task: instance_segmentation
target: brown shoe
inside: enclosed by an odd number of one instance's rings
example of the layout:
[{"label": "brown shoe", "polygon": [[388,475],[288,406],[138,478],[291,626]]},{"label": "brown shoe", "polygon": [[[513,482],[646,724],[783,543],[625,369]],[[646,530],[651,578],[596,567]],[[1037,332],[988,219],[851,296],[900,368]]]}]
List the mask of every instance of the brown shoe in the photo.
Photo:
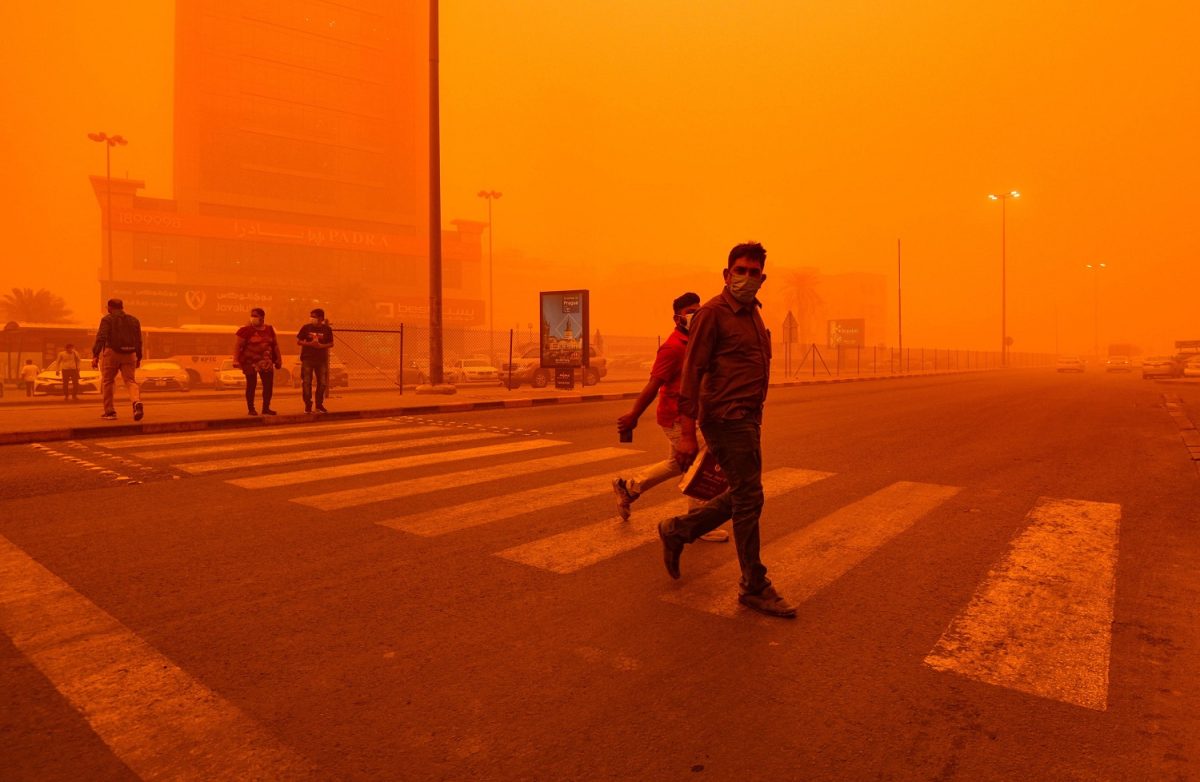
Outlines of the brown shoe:
[{"label": "brown shoe", "polygon": [[784,618],[795,618],[797,611],[797,607],[789,603],[775,590],[773,586],[768,586],[761,592],[757,594],[740,594],[738,599],[741,604],[767,615]]},{"label": "brown shoe", "polygon": [[684,544],[665,533],[663,525],[667,522],[660,522],[658,526],[659,537],[662,543],[664,564],[669,575],[674,579],[679,579],[681,575],[680,568],[680,558]]}]

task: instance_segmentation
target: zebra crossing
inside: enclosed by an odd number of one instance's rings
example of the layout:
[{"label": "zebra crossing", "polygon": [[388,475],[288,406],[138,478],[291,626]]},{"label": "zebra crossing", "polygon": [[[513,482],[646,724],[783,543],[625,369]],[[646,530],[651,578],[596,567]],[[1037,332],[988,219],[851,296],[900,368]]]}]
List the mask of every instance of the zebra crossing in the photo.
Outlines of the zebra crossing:
[{"label": "zebra crossing", "polygon": [[[409,535],[434,539],[489,524],[503,542],[491,556],[556,577],[581,573],[639,549],[653,550],[657,569],[657,523],[687,510],[684,499],[665,489],[638,502],[631,520],[623,523],[615,512],[609,480],[617,468],[639,465],[654,458],[629,447],[579,448],[567,440],[544,434],[404,418],[237,432],[202,432],[105,441],[95,445],[201,477],[234,471],[223,483],[246,492],[284,488],[291,503],[329,513],[384,512],[376,524]],[[1016,537],[922,661],[928,669],[1095,710],[1106,709],[1121,506],[1110,503],[1043,497],[1029,510]],[[899,481],[881,487],[763,546],[780,592],[800,607],[964,491],[966,487]],[[779,622],[749,612],[737,603],[738,563],[731,557],[707,571],[686,571],[683,581],[664,583],[658,599],[700,615]],[[777,520],[806,489],[834,476],[832,472],[783,466],[763,473],[769,514]],[[544,511],[576,512],[574,506],[587,508],[576,527],[533,539],[520,520]],[[425,494],[474,485],[490,497],[437,507],[421,502]],[[345,489],[328,482],[368,476]],[[513,479],[539,486],[509,490]]]}]

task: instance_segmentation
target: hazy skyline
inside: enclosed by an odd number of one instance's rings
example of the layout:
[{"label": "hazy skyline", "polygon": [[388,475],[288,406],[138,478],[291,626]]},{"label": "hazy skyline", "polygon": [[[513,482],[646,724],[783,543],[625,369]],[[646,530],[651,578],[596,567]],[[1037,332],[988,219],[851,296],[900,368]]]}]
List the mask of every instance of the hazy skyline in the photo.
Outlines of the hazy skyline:
[{"label": "hazy skyline", "polygon": [[[1163,351],[1176,339],[1200,338],[1193,300],[1200,286],[1195,193],[1200,182],[1200,77],[1191,56],[1200,10],[1188,3],[1007,3],[990,7],[969,3],[632,1],[448,0],[441,5],[443,218],[487,219],[481,187],[505,193],[494,205],[498,328],[536,318],[536,291],[505,289],[505,263],[541,266],[542,289],[591,288],[592,324],[606,333],[652,333],[669,328],[668,303],[684,284],[707,297],[718,290],[724,255],[735,242],[756,238],[769,248],[767,272],[814,266],[827,273],[862,271],[887,275],[894,306],[896,238],[904,240],[905,344],[996,349],[1000,333],[1000,208],[986,193],[1018,188],[1024,197],[1008,207],[1008,320],[1015,351],[1054,350],[1056,326],[1062,352],[1092,349],[1093,282],[1084,264],[1107,263],[1100,291],[1102,342],[1130,341]],[[114,152],[113,173],[146,181],[145,196],[172,197],[172,4],[163,0],[105,7],[77,2],[9,8],[11,41],[0,59],[7,120],[2,131],[11,174],[3,208],[9,236],[2,287],[45,287],[63,296],[85,322],[98,311],[99,214],[86,176],[103,173],[103,149],[85,138],[89,130],[123,134],[131,144]],[[774,307],[763,315],[774,326],[786,313]]]}]

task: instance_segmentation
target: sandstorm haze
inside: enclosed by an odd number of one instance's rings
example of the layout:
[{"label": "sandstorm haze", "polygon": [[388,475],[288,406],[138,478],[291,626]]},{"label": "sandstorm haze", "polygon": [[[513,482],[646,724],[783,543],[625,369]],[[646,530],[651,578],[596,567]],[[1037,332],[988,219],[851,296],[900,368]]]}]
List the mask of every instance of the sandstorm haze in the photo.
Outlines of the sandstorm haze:
[{"label": "sandstorm haze", "polygon": [[[1016,351],[1091,352],[1097,291],[1085,265],[1105,263],[1098,289],[1100,343],[1136,343],[1146,352],[1168,351],[1174,340],[1200,338],[1195,299],[1200,286],[1196,193],[1200,191],[1200,72],[1194,61],[1200,11],[1194,3],[946,3],[657,1],[447,0],[441,5],[442,213],[447,230],[453,220],[487,221],[481,189],[501,191],[494,206],[497,329],[535,320],[538,289],[590,288],[593,325],[607,334],[653,335],[669,329],[669,301],[684,290],[716,294],[726,251],[736,242],[756,238],[769,248],[765,320],[774,328],[794,302],[786,282],[812,273],[883,275],[886,333],[867,333],[867,343],[895,343],[896,239],[903,240],[905,344],[996,349],[1000,335],[1000,207],[985,196],[1016,188],[1023,197],[1007,205],[1009,331]],[[175,7],[171,2],[12,4],[0,71],[6,119],[1,128],[9,184],[3,197],[6,228],[0,287],[46,288],[63,296],[79,320],[91,322],[100,312],[101,215],[88,176],[104,173],[104,153],[87,132],[121,133],[131,143],[113,152],[113,175],[146,182],[141,196],[170,200],[175,184]],[[475,273],[475,297],[486,301],[487,232],[482,233]],[[422,128],[424,104],[411,106]]]}]

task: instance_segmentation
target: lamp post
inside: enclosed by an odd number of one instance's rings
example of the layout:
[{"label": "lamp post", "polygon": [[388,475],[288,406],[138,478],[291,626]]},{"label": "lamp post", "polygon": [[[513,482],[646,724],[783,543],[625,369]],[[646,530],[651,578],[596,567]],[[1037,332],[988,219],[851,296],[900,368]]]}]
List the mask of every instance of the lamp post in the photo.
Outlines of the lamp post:
[{"label": "lamp post", "polygon": [[482,190],[477,193],[478,197],[486,199],[488,204],[489,266],[488,288],[489,294],[488,314],[489,330],[489,358],[494,361],[494,278],[493,245],[494,234],[492,216],[492,207],[493,201],[502,197],[502,193],[494,190]]},{"label": "lamp post", "polygon": [[1100,354],[1098,334],[1098,293],[1099,273],[1108,267],[1105,263],[1092,264],[1090,263],[1085,267],[1092,271],[1094,295],[1094,354],[1098,363],[1100,359]]},{"label": "lamp post", "polygon": [[112,234],[113,228],[111,201],[111,147],[118,145],[124,146],[129,142],[120,135],[110,136],[103,132],[89,133],[88,138],[93,141],[105,144],[106,160],[106,197],[107,201],[106,210],[108,257],[108,280],[111,286],[114,278]]},{"label": "lamp post", "polygon": [[1014,190],[1006,193],[994,194],[989,194],[988,199],[1001,202],[1002,210],[1002,317],[1001,366],[1008,367],[1008,338],[1006,324],[1006,203],[1009,198],[1020,198],[1020,193]]}]

